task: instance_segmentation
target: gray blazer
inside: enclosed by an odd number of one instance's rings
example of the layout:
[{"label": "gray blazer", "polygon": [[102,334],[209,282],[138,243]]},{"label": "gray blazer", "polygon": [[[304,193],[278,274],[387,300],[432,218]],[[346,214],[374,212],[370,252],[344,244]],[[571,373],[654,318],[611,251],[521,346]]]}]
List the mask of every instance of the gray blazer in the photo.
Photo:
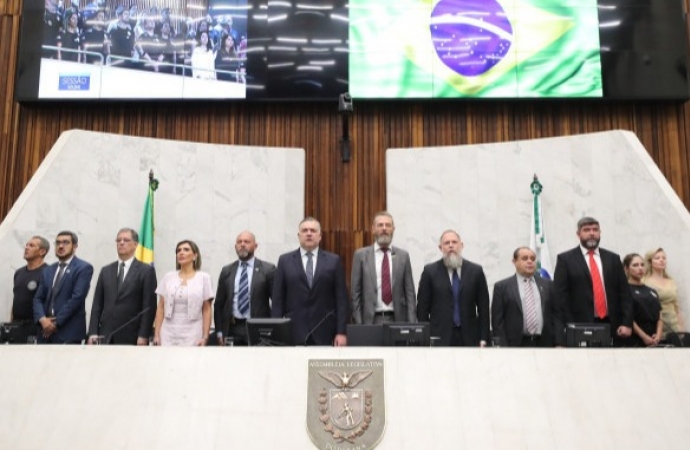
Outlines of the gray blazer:
[{"label": "gray blazer", "polygon": [[[374,244],[357,250],[354,255],[351,277],[352,305],[354,322],[358,324],[373,324],[378,291],[375,262]],[[392,293],[395,322],[417,322],[416,309],[416,296],[409,255],[409,253],[404,250],[391,245],[392,281]]]}]

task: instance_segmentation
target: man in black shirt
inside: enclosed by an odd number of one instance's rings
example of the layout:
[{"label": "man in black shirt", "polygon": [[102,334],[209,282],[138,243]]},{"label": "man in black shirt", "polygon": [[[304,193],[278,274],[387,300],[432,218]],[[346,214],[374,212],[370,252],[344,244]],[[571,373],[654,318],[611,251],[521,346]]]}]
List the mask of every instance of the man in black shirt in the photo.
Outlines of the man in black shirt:
[{"label": "man in black shirt", "polygon": [[14,295],[10,321],[13,322],[18,322],[20,327],[19,334],[15,336],[18,343],[25,343],[29,335],[35,334],[35,326],[33,322],[33,299],[38,287],[42,271],[47,266],[44,259],[49,250],[50,246],[49,242],[42,236],[34,236],[25,244],[24,258],[28,264],[17,270],[14,275],[14,286],[13,293]]}]

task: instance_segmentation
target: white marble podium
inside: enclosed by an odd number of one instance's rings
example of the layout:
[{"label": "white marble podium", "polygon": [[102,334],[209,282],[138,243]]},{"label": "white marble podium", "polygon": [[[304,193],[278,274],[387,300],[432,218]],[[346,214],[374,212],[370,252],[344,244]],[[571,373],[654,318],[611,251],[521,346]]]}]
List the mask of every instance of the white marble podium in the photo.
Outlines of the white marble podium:
[{"label": "white marble podium", "polygon": [[386,428],[377,449],[527,449],[546,450],[686,448],[690,439],[690,352],[682,349],[650,349],[628,350],[588,349],[312,348],[133,348],[73,346],[0,346],[0,386],[0,449],[162,449],[285,449],[306,450],[314,447],[306,431],[308,359],[335,359],[383,358],[385,366]]}]

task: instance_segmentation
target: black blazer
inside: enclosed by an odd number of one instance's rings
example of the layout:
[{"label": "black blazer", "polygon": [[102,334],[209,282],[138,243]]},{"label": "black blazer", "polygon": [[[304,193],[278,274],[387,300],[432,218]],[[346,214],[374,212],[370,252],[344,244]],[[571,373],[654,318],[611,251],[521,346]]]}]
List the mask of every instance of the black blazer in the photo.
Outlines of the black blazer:
[{"label": "black blazer", "polygon": [[[556,313],[563,324],[574,322],[592,322],[594,318],[594,305],[593,290],[589,268],[579,246],[558,255],[554,276],[557,299]],[[617,329],[621,325],[632,327],[633,317],[633,308],[630,290],[620,258],[617,254],[600,248],[599,251],[601,259],[603,276],[607,300],[608,316],[611,323],[611,333],[615,338]],[[561,345],[565,343],[565,330],[556,330],[556,343]]]},{"label": "black blazer", "polygon": [[[99,274],[93,301],[88,335],[101,335],[111,338],[109,343],[135,345],[138,337],[148,339],[151,334],[152,326],[156,311],[156,295],[157,279],[155,269],[151,266],[134,259],[118,292],[117,285],[118,260],[102,268]],[[131,319],[132,323],[118,330]],[[139,314],[139,319],[133,319]]]},{"label": "black blazer", "polygon": [[[218,280],[217,291],[214,302],[214,320],[216,332],[222,332],[224,336],[230,336],[230,327],[235,325],[234,316],[235,279],[239,265],[239,260],[223,267]],[[273,285],[275,265],[255,258],[250,291],[250,317],[254,318],[271,317],[270,301]]]},{"label": "black blazer", "polygon": [[[502,346],[515,347],[521,345],[524,325],[522,303],[519,290],[517,274],[495,283],[492,300],[491,309],[493,335],[499,337]],[[553,312],[555,300],[555,288],[553,282],[537,275],[534,277],[538,288],[541,302],[543,325],[541,336],[541,347],[550,347],[554,345],[554,329],[563,326],[555,323],[556,317]]]},{"label": "black blazer", "polygon": [[[431,335],[440,337],[439,345],[446,346],[450,345],[453,326],[454,306],[452,295],[452,287],[448,271],[442,260],[426,265],[421,276],[417,299],[417,317],[420,322],[430,322],[431,330]],[[481,266],[463,259],[460,275],[461,281],[460,304],[461,323],[463,338],[466,346],[478,346],[481,339],[489,343],[490,331],[490,312],[488,288],[486,278]]]},{"label": "black blazer", "polygon": [[335,254],[319,249],[312,287],[309,288],[299,249],[280,256],[274,277],[272,313],[273,317],[288,317],[292,319],[293,334],[296,345],[303,345],[310,336],[316,345],[332,345],[336,334],[346,334],[346,325],[350,318],[350,310],[344,276],[344,270],[339,256]]}]

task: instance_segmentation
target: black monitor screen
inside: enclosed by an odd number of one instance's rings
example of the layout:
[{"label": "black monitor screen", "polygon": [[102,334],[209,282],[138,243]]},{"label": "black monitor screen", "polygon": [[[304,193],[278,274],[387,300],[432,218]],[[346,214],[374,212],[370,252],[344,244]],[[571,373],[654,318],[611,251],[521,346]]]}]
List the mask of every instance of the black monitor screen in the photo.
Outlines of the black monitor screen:
[{"label": "black monitor screen", "polygon": [[430,329],[428,323],[392,323],[383,325],[383,342],[384,346],[430,346]]},{"label": "black monitor screen", "polygon": [[566,347],[610,347],[612,343],[611,338],[610,325],[601,323],[568,323],[566,327]]},{"label": "black monitor screen", "polygon": [[248,340],[248,345],[253,346],[290,346],[294,345],[291,320],[288,318],[249,318],[246,323]]},{"label": "black monitor screen", "polygon": [[348,346],[383,346],[383,327],[380,325],[363,325],[347,324],[347,342]]}]

